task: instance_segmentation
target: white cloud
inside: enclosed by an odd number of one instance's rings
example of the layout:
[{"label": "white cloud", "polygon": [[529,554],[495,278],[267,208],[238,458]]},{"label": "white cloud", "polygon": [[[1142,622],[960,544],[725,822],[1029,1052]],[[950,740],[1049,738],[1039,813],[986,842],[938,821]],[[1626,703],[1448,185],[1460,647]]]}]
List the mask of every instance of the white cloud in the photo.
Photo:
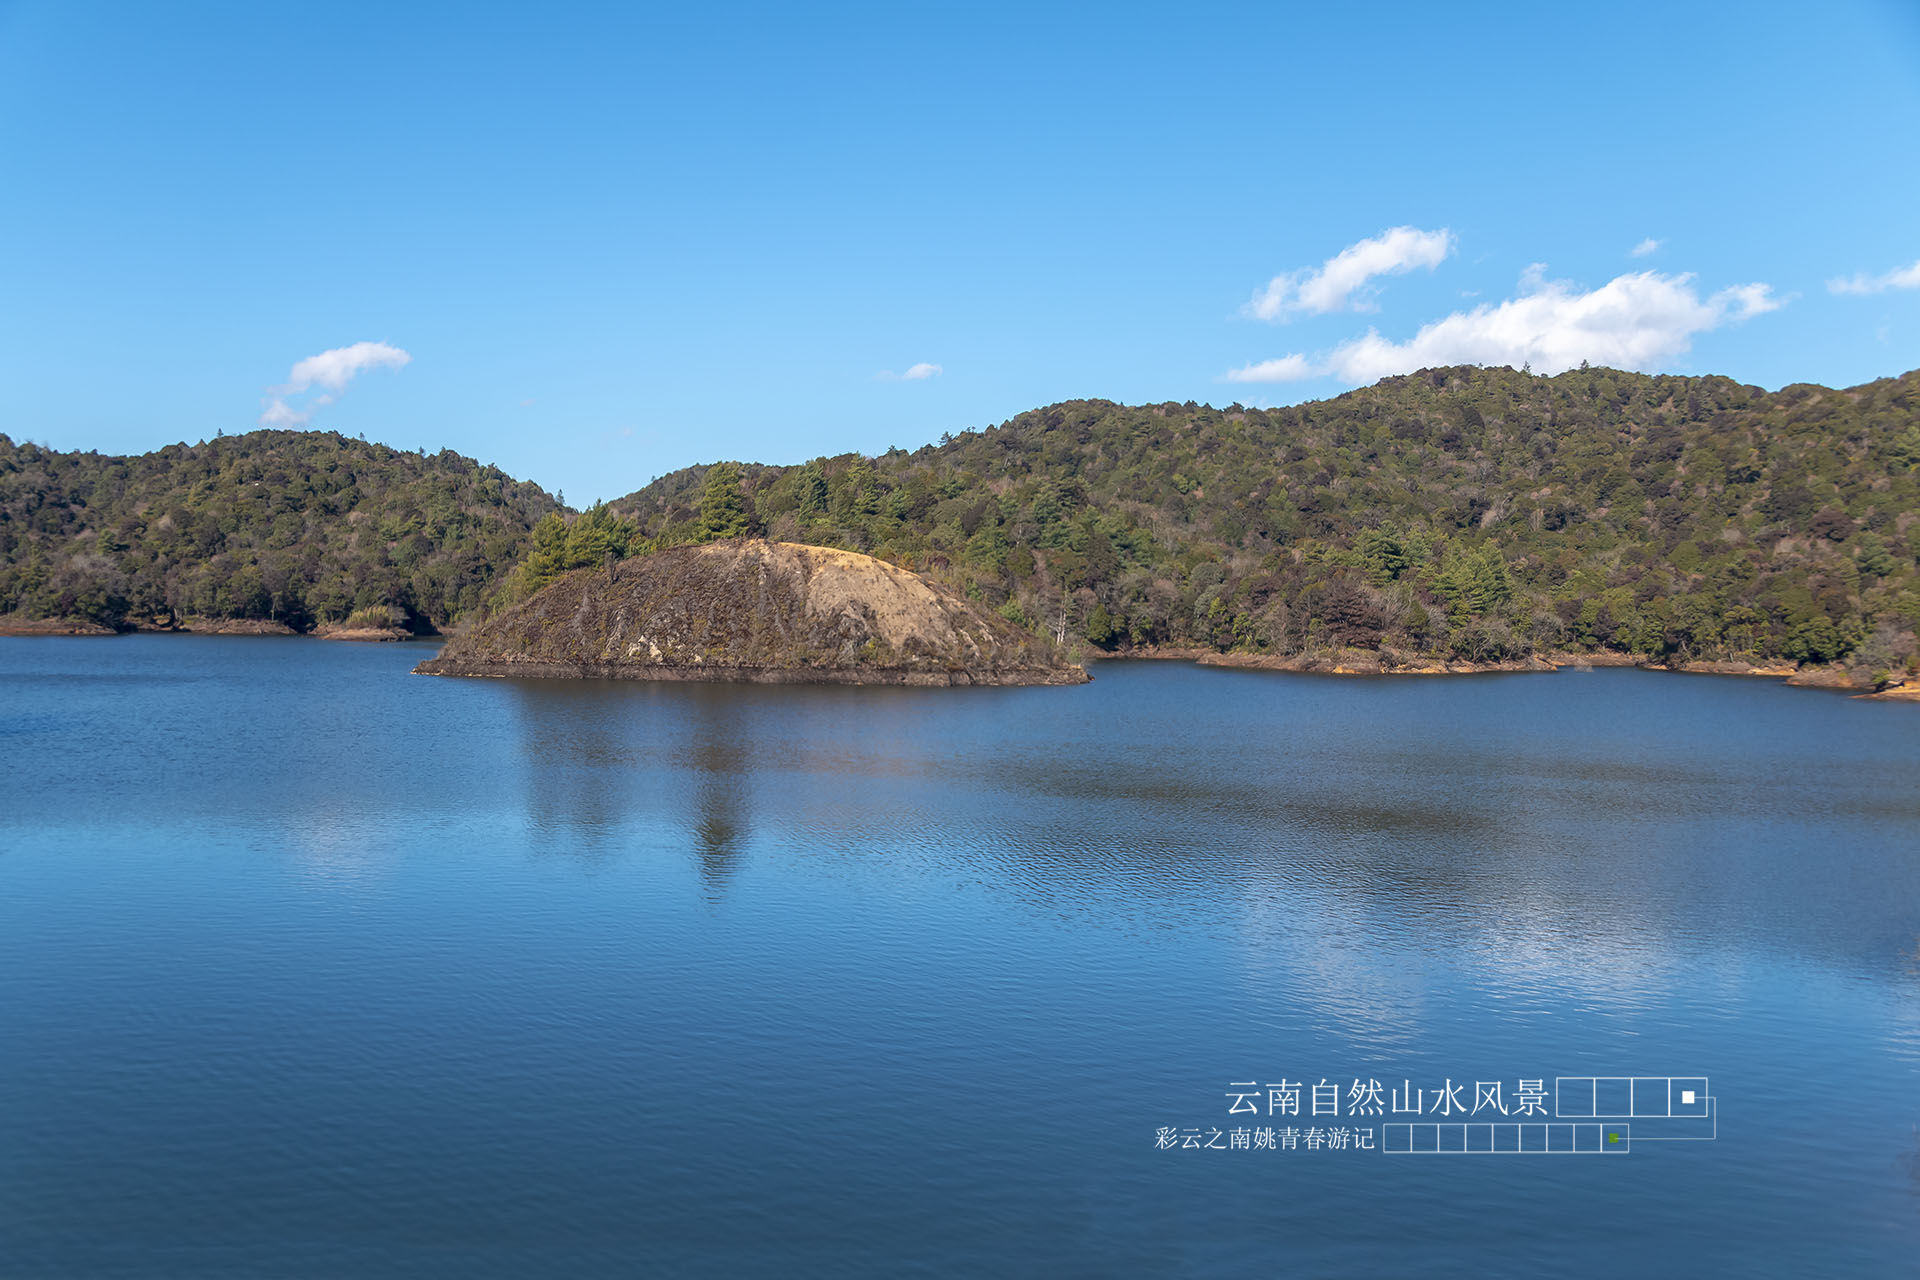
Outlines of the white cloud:
[{"label": "white cloud", "polygon": [[258,425],[264,427],[290,429],[303,427],[311,417],[309,412],[297,412],[289,408],[282,399],[273,398],[258,419]]},{"label": "white cloud", "polygon": [[1728,319],[1737,322],[1781,309],[1794,294],[1785,299],[1773,297],[1771,286],[1762,283],[1751,283],[1722,289],[1708,301],[1726,309]]},{"label": "white cloud", "polygon": [[1869,276],[1863,273],[1847,278],[1837,278],[1829,280],[1827,286],[1831,293],[1861,295],[1872,294],[1899,289],[1920,289],[1920,259],[1911,265],[1890,271],[1878,276]]},{"label": "white cloud", "polygon": [[[269,388],[259,422],[260,426],[292,428],[305,427],[316,411],[333,402],[356,376],[370,369],[399,368],[411,362],[411,354],[384,342],[362,341],[346,347],[332,349],[299,361],[292,367],[287,383]],[[288,404],[288,398],[309,393],[316,387],[325,388],[297,406]]]},{"label": "white cloud", "polygon": [[1368,283],[1376,277],[1405,273],[1417,267],[1435,268],[1453,251],[1455,240],[1450,230],[1425,231],[1409,226],[1391,228],[1379,236],[1354,243],[1316,269],[1304,269],[1275,277],[1242,308],[1245,315],[1272,322],[1289,320],[1293,315],[1374,310]]},{"label": "white cloud", "polygon": [[1668,275],[1653,271],[1625,274],[1596,289],[1584,292],[1569,282],[1545,280],[1544,267],[1536,264],[1523,274],[1517,297],[1453,314],[1425,326],[1407,342],[1393,342],[1372,331],[1312,358],[1298,353],[1227,372],[1227,381],[1276,383],[1329,375],[1357,385],[1427,367],[1466,364],[1530,366],[1544,374],[1557,373],[1586,362],[1630,369],[1655,369],[1689,350],[1694,335],[1772,311],[1784,305],[1765,283],[1735,286],[1701,298],[1690,274]]},{"label": "white cloud", "polygon": [[1646,257],[1656,252],[1662,246],[1663,241],[1659,239],[1648,237],[1636,244],[1630,251],[1630,256],[1637,258]]},{"label": "white cloud", "polygon": [[1264,383],[1296,381],[1318,376],[1318,371],[1306,355],[1296,353],[1284,357],[1257,362],[1229,372],[1224,376],[1229,382]]},{"label": "white cloud", "polygon": [[929,379],[940,375],[944,372],[943,365],[927,362],[919,362],[900,373],[885,370],[874,376],[881,381],[917,381]]},{"label": "white cloud", "polygon": [[288,383],[275,390],[280,394],[302,392],[317,384],[335,392],[341,391],[358,374],[369,369],[406,366],[413,359],[408,352],[383,342],[362,341],[346,347],[329,350],[302,360],[293,366]]}]

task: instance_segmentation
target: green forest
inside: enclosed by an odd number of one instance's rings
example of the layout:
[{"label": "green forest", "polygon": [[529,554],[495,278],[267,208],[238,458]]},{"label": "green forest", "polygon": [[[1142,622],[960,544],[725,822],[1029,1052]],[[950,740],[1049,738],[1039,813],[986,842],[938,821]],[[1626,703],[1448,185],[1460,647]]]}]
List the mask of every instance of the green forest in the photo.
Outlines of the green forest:
[{"label": "green forest", "polygon": [[109,626],[164,625],[185,617],[269,619],[302,631],[365,611],[397,608],[416,629],[441,628],[484,603],[502,575],[528,552],[533,525],[559,507],[542,489],[450,452],[410,453],[325,432],[260,431],[128,457],[54,451],[0,437],[0,613],[33,618],[73,618]]},{"label": "green forest", "polygon": [[800,466],[696,468],[667,475],[612,507],[634,525],[634,547],[710,537],[715,503],[742,504],[747,525],[770,536],[862,550],[945,579],[1035,628],[1097,646],[1186,645],[1287,654],[1340,645],[1488,662],[1544,651],[1611,649],[1664,660],[1757,657],[1895,668],[1912,660],[1920,606],[1920,371],[1842,391],[1800,384],[1771,393],[1721,377],[1650,376],[1591,367],[1547,378],[1504,368],[1452,367],[1392,379],[1326,401],[1272,410],[1078,401],[1051,406],[911,452],[815,459]]},{"label": "green forest", "polygon": [[1322,402],[1277,409],[1069,401],[911,451],[820,458],[790,467],[731,461],[677,471],[624,498],[574,514],[537,488],[453,454],[411,454],[323,433],[260,432],[124,459],[0,444],[0,614],[91,619],[115,626],[178,614],[274,618],[299,628],[387,604],[438,628],[523,597],[559,573],[673,545],[751,534],[860,550],[944,580],[1036,631],[1110,651],[1152,644],[1289,654],[1345,647],[1490,662],[1544,651],[1616,649],[1657,659],[1766,658],[1891,670],[1913,663],[1920,611],[1920,371],[1842,391],[1802,384],[1770,392],[1719,377],[1651,376],[1591,367],[1546,378],[1503,368],[1452,367],[1396,378]]}]

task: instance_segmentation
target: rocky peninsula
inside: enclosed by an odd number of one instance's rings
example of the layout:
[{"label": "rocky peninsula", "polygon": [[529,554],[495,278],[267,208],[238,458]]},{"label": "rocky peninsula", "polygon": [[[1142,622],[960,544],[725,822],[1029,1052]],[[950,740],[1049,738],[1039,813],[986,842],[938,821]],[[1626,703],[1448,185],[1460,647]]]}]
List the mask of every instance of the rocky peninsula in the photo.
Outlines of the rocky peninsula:
[{"label": "rocky peninsula", "polygon": [[445,675],[906,685],[1060,685],[1086,682],[1087,672],[1046,641],[945,586],[863,554],[816,546],[746,538],[681,547],[564,574],[525,600],[450,641],[438,656],[417,666],[419,673]]}]

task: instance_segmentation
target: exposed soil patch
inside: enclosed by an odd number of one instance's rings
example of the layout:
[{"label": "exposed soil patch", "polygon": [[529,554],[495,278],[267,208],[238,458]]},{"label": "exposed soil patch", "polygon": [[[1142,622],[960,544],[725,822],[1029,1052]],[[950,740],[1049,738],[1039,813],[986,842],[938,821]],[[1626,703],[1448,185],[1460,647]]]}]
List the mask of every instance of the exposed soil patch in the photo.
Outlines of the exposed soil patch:
[{"label": "exposed soil patch", "polygon": [[744,539],[667,550],[602,569],[580,569],[549,584],[528,600],[449,642],[440,655],[415,669],[425,674],[771,682],[948,685],[1071,684],[1088,680],[1086,672],[1037,636],[945,587],[870,557],[837,549]]}]

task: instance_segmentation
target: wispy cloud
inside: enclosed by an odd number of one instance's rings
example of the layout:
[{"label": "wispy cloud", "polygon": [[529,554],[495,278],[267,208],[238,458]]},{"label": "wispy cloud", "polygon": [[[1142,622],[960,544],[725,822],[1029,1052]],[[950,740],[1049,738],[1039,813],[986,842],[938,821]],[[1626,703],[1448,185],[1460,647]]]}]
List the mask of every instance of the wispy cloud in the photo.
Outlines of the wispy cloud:
[{"label": "wispy cloud", "polygon": [[[269,388],[259,420],[261,426],[293,428],[304,427],[318,410],[333,402],[360,373],[373,369],[403,367],[413,359],[408,352],[384,342],[361,341],[345,347],[333,349],[302,359],[292,367],[287,382]],[[294,405],[288,401],[301,396],[307,397]]]},{"label": "wispy cloud", "polygon": [[1421,266],[1432,270],[1454,250],[1455,240],[1449,229],[1427,231],[1402,225],[1356,243],[1325,261],[1318,269],[1305,268],[1275,277],[1243,306],[1243,314],[1270,322],[1284,322],[1295,315],[1374,310],[1369,282],[1381,276],[1403,274]]},{"label": "wispy cloud", "polygon": [[[258,425],[273,428],[297,428],[305,426],[317,405],[309,405],[298,411],[291,408],[281,398],[272,398],[258,419]],[[323,402],[330,399],[322,397]]]},{"label": "wispy cloud", "polygon": [[1304,354],[1295,353],[1282,357],[1256,362],[1228,372],[1225,376],[1228,381],[1247,383],[1273,383],[1298,381],[1320,376],[1323,371]]},{"label": "wispy cloud", "polygon": [[1637,243],[1629,252],[1631,257],[1642,258],[1651,255],[1660,249],[1664,242],[1660,239],[1649,237]]},{"label": "wispy cloud", "polygon": [[1870,276],[1863,273],[1850,277],[1830,279],[1826,284],[1830,292],[1837,295],[1845,294],[1860,295],[1875,294],[1891,290],[1920,289],[1920,259],[1911,265],[1896,269],[1877,276]]},{"label": "wispy cloud", "polygon": [[925,380],[941,375],[944,371],[943,366],[936,363],[922,362],[912,365],[903,372],[883,371],[875,376],[877,381],[918,381]]},{"label": "wispy cloud", "polygon": [[1584,291],[1567,281],[1549,281],[1538,264],[1523,274],[1516,297],[1453,314],[1425,326],[1407,342],[1392,342],[1370,329],[1366,334],[1313,357],[1298,353],[1243,366],[1224,375],[1231,382],[1283,382],[1330,375],[1355,385],[1427,367],[1461,364],[1531,366],[1539,373],[1558,373],[1586,361],[1629,369],[1654,369],[1687,352],[1695,335],[1772,311],[1784,305],[1765,283],[1731,286],[1702,299],[1690,274],[1670,275],[1652,271],[1624,274],[1594,290]]}]

